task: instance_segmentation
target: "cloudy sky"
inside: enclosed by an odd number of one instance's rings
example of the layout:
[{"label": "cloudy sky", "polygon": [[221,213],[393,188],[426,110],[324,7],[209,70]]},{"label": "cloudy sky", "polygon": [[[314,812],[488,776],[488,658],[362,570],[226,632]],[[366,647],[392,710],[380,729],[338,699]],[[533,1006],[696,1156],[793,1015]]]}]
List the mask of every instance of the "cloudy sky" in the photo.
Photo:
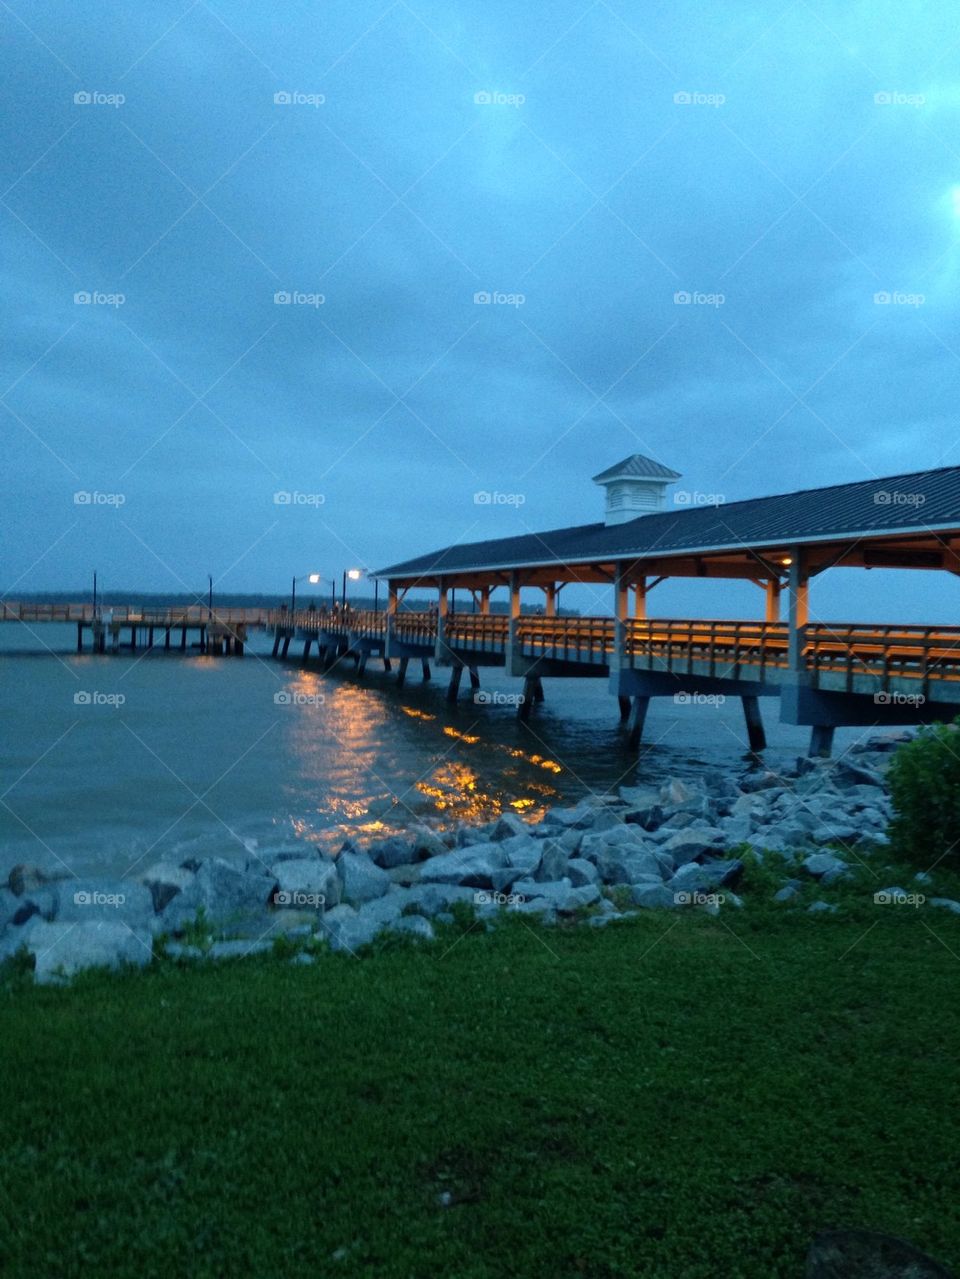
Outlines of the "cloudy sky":
[{"label": "cloudy sky", "polygon": [[[292,0],[279,8],[234,1],[16,0],[3,6],[2,278],[8,321],[0,358],[4,476],[2,590],[7,593],[85,586],[94,567],[108,586],[203,593],[209,571],[224,591],[283,590],[294,573],[377,567],[446,543],[595,520],[603,504],[589,476],[639,450],[683,472],[685,489],[726,499],[960,463],[958,285],[960,261],[960,44],[951,8],[901,0],[769,3],[556,0],[544,6],[438,0]],[[831,615],[954,618],[960,582],[835,573],[822,598]],[[671,609],[694,608],[704,594],[667,586]],[[761,603],[735,592],[716,608]],[[893,610],[889,590],[910,591]]]}]

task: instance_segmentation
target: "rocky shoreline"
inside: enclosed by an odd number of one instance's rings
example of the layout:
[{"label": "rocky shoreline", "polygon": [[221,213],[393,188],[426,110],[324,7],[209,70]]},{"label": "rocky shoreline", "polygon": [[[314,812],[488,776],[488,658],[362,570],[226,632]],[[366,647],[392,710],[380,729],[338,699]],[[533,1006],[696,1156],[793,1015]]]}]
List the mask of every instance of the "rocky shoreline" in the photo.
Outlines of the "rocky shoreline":
[{"label": "rocky shoreline", "polygon": [[[714,914],[744,906],[736,890],[748,855],[760,862],[774,852],[783,878],[772,899],[787,906],[807,902],[812,883],[823,889],[850,876],[853,865],[882,858],[891,808],[883,777],[892,752],[910,733],[868,739],[837,761],[803,759],[783,774],[753,769],[738,776],[707,771],[697,782],[672,778],[659,787],[621,787],[617,795],[591,796],[572,808],[552,809],[534,826],[509,812],[491,824],[438,833],[423,825],[361,849],[349,840],[335,857],[305,850],[237,864],[214,856],[176,864],[160,862],[134,879],[53,878],[35,867],[17,866],[0,892],[0,960],[24,953],[39,983],[62,981],[86,967],[147,966],[159,952],[178,959],[225,959],[272,950],[281,936],[294,946],[296,962],[313,963],[312,948],[323,942],[333,951],[355,953],[384,931],[430,942],[437,924],[453,924],[459,902],[471,909],[480,927],[502,912],[530,916],[543,923],[575,922],[596,928],[647,910],[699,909]],[[931,878],[920,872],[909,889],[896,885],[877,889],[876,899],[938,906],[960,914],[960,903],[921,891]],[[821,897],[802,907],[812,913],[835,912],[837,906]]]}]

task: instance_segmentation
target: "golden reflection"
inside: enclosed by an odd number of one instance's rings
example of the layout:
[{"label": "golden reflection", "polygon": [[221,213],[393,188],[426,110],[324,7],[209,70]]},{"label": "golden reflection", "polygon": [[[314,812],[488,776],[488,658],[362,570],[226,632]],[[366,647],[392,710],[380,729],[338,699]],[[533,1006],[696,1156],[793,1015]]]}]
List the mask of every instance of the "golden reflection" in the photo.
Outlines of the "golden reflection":
[{"label": "golden reflection", "polygon": [[470,744],[475,744],[482,739],[477,735],[471,735],[463,733],[449,726],[443,728],[444,734],[460,741]]},{"label": "golden reflection", "polygon": [[437,719],[435,715],[429,714],[415,708],[404,706],[399,707],[402,712],[412,718],[430,721]]}]

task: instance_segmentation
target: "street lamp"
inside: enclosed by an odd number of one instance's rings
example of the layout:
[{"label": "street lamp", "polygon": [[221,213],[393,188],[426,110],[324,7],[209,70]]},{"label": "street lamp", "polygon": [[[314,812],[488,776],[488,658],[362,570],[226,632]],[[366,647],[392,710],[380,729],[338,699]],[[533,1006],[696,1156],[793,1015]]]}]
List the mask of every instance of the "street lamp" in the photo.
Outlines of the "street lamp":
[{"label": "street lamp", "polygon": [[305,580],[314,585],[318,584],[321,579],[319,574],[315,573],[311,573],[298,576],[293,576],[291,590],[291,613],[294,613],[296,609],[296,589],[297,583]]},{"label": "street lamp", "polygon": [[208,609],[210,618],[212,619],[213,613],[213,575],[208,573]]},{"label": "street lamp", "polygon": [[352,581],[356,581],[360,579],[362,574],[360,569],[353,568],[343,571],[342,580],[341,605],[344,609],[346,606],[346,583],[348,578]]}]

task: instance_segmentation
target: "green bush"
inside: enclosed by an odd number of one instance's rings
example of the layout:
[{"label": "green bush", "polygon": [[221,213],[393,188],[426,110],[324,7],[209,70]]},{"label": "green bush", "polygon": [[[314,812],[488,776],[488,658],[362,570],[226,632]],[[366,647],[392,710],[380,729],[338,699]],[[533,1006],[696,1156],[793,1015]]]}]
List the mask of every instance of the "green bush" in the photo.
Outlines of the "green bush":
[{"label": "green bush", "polygon": [[897,750],[888,773],[888,781],[895,814],[889,831],[895,850],[911,863],[926,871],[936,864],[953,869],[960,867],[960,717],[953,724],[937,724],[923,728],[914,739]]}]

